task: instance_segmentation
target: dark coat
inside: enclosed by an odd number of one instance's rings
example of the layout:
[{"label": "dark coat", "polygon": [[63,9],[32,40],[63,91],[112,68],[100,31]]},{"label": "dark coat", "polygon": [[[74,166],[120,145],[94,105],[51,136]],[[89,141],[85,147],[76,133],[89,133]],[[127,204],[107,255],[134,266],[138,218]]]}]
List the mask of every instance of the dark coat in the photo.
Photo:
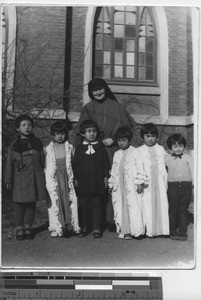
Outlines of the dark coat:
[{"label": "dark coat", "polygon": [[[79,128],[80,124],[85,120],[89,119],[97,123],[103,139],[108,138],[112,138],[114,141],[114,136],[118,128],[122,126],[129,126],[132,130],[135,126],[135,122],[133,118],[129,114],[122,105],[115,101],[108,98],[102,104],[97,101],[93,100],[86,104],[82,109],[79,121],[77,128]],[[112,162],[114,153],[118,150],[117,144],[113,143],[110,147],[105,147],[110,161],[110,166],[112,166]],[[80,142],[80,138],[81,137],[77,136],[76,141],[76,145]]]},{"label": "dark coat", "polygon": [[103,145],[100,141],[99,143],[93,146],[95,153],[90,155],[86,154],[87,148],[88,150],[88,145],[79,144],[76,148],[72,163],[74,175],[74,179],[78,181],[78,187],[76,190],[78,196],[85,196],[93,194],[102,194],[105,192],[104,183],[104,178],[109,177],[109,162],[107,154]]},{"label": "dark coat", "polygon": [[5,171],[5,184],[11,184],[13,193],[13,201],[22,203],[29,202],[34,202],[38,200],[43,200],[47,199],[47,192],[45,186],[45,178],[43,169],[44,165],[44,156],[43,147],[41,141],[32,134],[29,139],[20,139],[20,137],[13,141],[8,148]]}]

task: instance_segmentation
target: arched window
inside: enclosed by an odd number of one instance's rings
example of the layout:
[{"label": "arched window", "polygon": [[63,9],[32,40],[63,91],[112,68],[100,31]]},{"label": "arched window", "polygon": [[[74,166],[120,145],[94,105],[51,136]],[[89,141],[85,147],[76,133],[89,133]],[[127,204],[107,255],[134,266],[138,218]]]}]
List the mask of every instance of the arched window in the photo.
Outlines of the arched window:
[{"label": "arched window", "polygon": [[95,16],[93,38],[93,64],[92,68],[93,72],[92,77],[96,76],[104,78],[111,83],[116,83],[132,85],[157,85],[157,35],[152,10],[151,8],[139,6],[116,6],[114,7],[101,7],[97,8]]}]

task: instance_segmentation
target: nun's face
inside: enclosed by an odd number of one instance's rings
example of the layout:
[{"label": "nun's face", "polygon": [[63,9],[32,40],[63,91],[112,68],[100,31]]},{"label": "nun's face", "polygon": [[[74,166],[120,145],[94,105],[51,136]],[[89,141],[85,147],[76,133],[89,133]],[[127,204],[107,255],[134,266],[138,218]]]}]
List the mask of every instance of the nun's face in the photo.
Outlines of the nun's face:
[{"label": "nun's face", "polygon": [[94,99],[94,100],[102,102],[100,101],[103,101],[105,98],[105,88],[101,87],[96,87],[98,88],[95,88],[92,92]]}]

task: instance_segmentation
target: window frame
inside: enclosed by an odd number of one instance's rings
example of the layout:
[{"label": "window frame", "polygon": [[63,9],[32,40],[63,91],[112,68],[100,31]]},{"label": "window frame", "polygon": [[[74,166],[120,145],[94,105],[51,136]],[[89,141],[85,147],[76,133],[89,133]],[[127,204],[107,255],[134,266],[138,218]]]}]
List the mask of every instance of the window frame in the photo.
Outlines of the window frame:
[{"label": "window frame", "polygon": [[[114,22],[115,6],[111,6],[111,19],[110,19],[112,42],[111,40],[112,45],[110,50],[111,60],[110,66],[111,66],[110,74],[110,78],[106,78],[102,76],[106,81],[107,79],[108,84],[116,85],[143,86],[153,86],[158,87],[158,81],[157,50],[157,30],[152,9],[150,6],[143,6],[140,13],[140,7],[136,5],[137,11],[137,24],[136,33],[137,31],[134,59],[137,62],[136,65],[133,65],[135,69],[135,74],[134,78],[126,78],[123,74],[123,78],[114,78],[114,70],[115,66],[114,62],[115,58],[115,51],[114,46],[115,42],[114,31]],[[153,79],[149,80],[148,79],[144,80],[140,80],[137,75],[139,67],[139,34],[140,22],[146,9],[148,10],[152,23],[154,33],[153,40],[154,38],[153,49]],[[94,17],[93,30],[93,44],[92,67],[92,77],[96,76],[95,75],[95,69],[96,63],[95,65],[96,53],[96,38],[97,34],[96,32],[98,20],[102,9],[107,7],[97,7]],[[128,52],[127,52],[125,48],[125,44],[127,37],[123,36],[123,73],[127,72],[126,71],[126,67],[125,57]],[[124,15],[126,12],[124,9]],[[103,48],[101,51],[104,52]],[[101,34],[104,36],[104,33]],[[104,66],[104,63],[101,65]],[[125,27],[125,23],[124,24]]]}]

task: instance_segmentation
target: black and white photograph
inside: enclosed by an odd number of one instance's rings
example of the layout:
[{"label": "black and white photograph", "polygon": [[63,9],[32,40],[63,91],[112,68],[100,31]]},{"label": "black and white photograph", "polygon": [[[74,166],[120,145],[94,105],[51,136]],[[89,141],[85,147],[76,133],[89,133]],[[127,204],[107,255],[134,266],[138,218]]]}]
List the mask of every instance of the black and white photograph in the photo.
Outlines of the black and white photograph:
[{"label": "black and white photograph", "polygon": [[196,267],[197,231],[197,176],[199,65],[200,27],[199,23],[200,11],[199,7],[189,5],[167,6],[145,5],[133,2],[120,5],[106,3],[102,5],[72,4],[64,4],[1,4],[1,10],[2,86],[1,99],[2,112],[1,121],[2,149],[1,176],[2,183],[1,198],[1,266],[2,270],[17,269],[102,269],[145,269],[192,270]]}]

